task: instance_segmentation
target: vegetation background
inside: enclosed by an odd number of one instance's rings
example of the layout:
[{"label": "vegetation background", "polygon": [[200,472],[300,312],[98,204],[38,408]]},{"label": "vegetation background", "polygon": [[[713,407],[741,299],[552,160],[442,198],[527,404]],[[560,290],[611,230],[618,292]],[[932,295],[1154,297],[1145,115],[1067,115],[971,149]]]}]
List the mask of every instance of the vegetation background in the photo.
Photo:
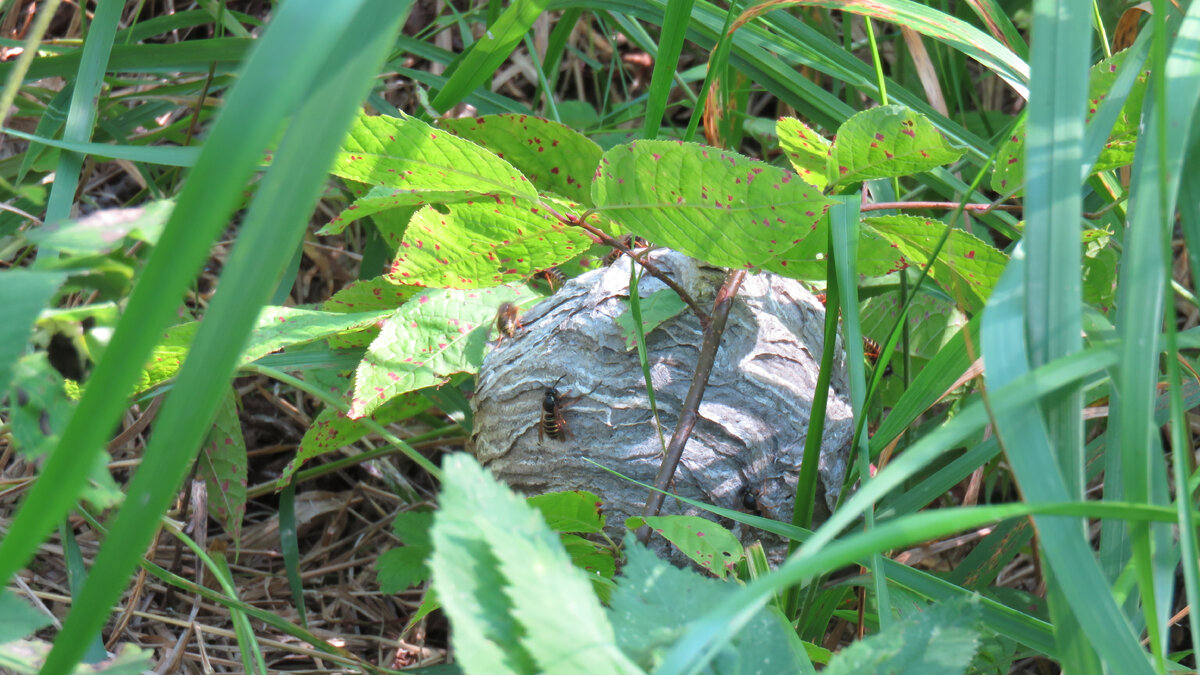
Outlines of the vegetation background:
[{"label": "vegetation background", "polygon": [[[0,618],[0,667],[17,672],[230,672],[383,670],[749,672],[769,658],[803,672],[1173,672],[1195,670],[1196,636],[1188,617],[1200,594],[1195,528],[1196,459],[1191,408],[1198,404],[1196,262],[1199,226],[1200,3],[783,1],[731,6],[684,0],[522,0],[474,5],[383,0],[160,3],[0,2],[4,127],[0,224],[0,423]],[[528,504],[504,491],[459,454],[471,424],[467,395],[501,301],[529,304],[546,291],[545,269],[582,273],[576,242],[602,258],[627,233],[720,265],[786,272],[823,290],[848,347],[856,420],[855,469],[837,511],[816,529],[805,506],[789,524],[721,511],[799,543],[788,563],[769,571],[753,549],[723,548],[741,560],[726,580],[667,570],[628,541],[622,569],[577,495]],[[727,185],[747,214],[784,205],[691,145],[656,145],[653,138],[702,142],[724,149],[729,166],[804,178],[814,190],[814,236],[778,255],[762,237],[702,214],[693,197],[662,205],[644,191]],[[509,245],[507,229],[534,228],[550,240],[503,270],[460,252],[437,261],[462,281],[432,283],[411,245],[422,230],[443,244]],[[555,157],[583,162],[577,183],[555,181],[549,160],[506,149],[536,136],[502,113],[550,119],[537,131],[571,149]],[[432,352],[448,329],[421,308],[467,324],[463,346],[399,373],[399,364]],[[486,224],[471,211],[481,194],[539,207]],[[656,173],[640,160],[673,158],[696,172]],[[803,476],[797,504],[812,504],[812,476]],[[687,523],[654,522],[679,543]],[[886,250],[901,249],[907,265],[887,265]]]}]

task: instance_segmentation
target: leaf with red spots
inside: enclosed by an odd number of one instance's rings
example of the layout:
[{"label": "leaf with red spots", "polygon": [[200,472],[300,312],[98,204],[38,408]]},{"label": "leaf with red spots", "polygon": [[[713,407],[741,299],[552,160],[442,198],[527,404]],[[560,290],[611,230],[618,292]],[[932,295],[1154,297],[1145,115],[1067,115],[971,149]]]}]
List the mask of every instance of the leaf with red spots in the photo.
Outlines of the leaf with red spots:
[{"label": "leaf with red spots", "polygon": [[231,387],[220,403],[213,425],[201,448],[196,474],[206,482],[209,515],[222,524],[234,543],[235,550],[240,548],[240,537],[246,505],[248,474],[247,469],[248,464],[246,446],[238,413],[236,392]]},{"label": "leaf with red spots", "polygon": [[477,372],[482,362],[486,345],[498,307],[505,302],[520,304],[534,297],[530,290],[520,287],[501,286],[473,291],[431,288],[409,300],[387,319],[356,370],[350,417],[356,419],[372,413],[386,402],[403,393],[442,384],[453,374]]},{"label": "leaf with red spots", "polygon": [[[1008,261],[1008,256],[963,230],[954,228],[930,271],[930,276],[971,314],[981,310]],[[894,246],[893,252],[902,257],[910,264],[926,264],[946,225],[939,221],[911,216],[899,215],[863,219],[863,231],[891,242]]]},{"label": "leaf with red spots", "polygon": [[823,247],[827,237],[821,224],[830,200],[794,173],[750,159],[738,154],[695,144],[666,141],[641,141],[614,147],[602,158],[593,192],[598,211],[630,231],[654,242],[718,266],[733,267],[765,266],[795,244],[815,236]]},{"label": "leaf with red spots", "polygon": [[822,190],[828,185],[828,158],[831,146],[830,142],[795,118],[780,118],[776,125],[776,131],[782,149],[788,158],[793,168],[804,181]]},{"label": "leaf with red spots", "polygon": [[[313,421],[303,436],[295,456],[283,470],[275,486],[280,490],[291,481],[292,475],[304,465],[308,460],[323,454],[329,453],[356,442],[372,432],[362,420],[353,420],[336,409],[326,407]],[[418,392],[411,392],[391,399],[372,414],[369,418],[384,426],[410,417],[430,407],[432,403]],[[352,383],[352,371],[342,371],[338,377],[344,381],[343,394]]]},{"label": "leaf with red spots", "polygon": [[411,117],[397,118],[382,116],[369,117],[364,115],[356,119],[330,173],[345,179],[376,186],[320,232],[330,234],[339,232],[353,219],[390,208],[440,202],[466,201],[486,194],[519,196],[535,200],[538,192],[529,179],[507,162],[488,150]]},{"label": "leaf with red spots", "polygon": [[633,517],[626,519],[626,528],[634,530],[648,524],[655,532],[668,540],[677,548],[703,568],[722,579],[740,561],[744,554],[742,544],[729,530],[710,520],[696,516],[673,515],[673,516]]},{"label": "leaf with red spots", "polygon": [[553,193],[588,206],[592,205],[590,189],[593,176],[603,151],[601,147],[585,136],[562,124],[541,118],[517,114],[503,114],[477,117],[447,118],[438,121],[439,126],[495,152],[526,175],[540,192]]},{"label": "leaf with red spots", "polygon": [[[354,332],[373,325],[390,314],[389,310],[361,312],[351,314],[308,310],[296,308],[269,306],[263,309],[238,361],[238,365],[243,365],[284,347],[306,344],[342,333]],[[190,322],[166,329],[162,340],[153,350],[147,366],[138,383],[136,391],[143,391],[172,377],[177,373],[190,347],[200,322]]]},{"label": "leaf with red spots", "polygon": [[[1108,140],[1092,168],[1093,173],[1121,167],[1132,163],[1135,149],[1141,112],[1148,82],[1148,71],[1143,71],[1136,78],[1117,117]],[[1026,132],[1023,121],[1001,145],[991,179],[991,188],[1003,194],[1010,194],[1015,187],[1023,185],[1024,175],[1024,153]],[[1086,120],[1090,125],[1102,102],[1112,91],[1118,73],[1127,53],[1127,49],[1101,61],[1090,68]]]},{"label": "leaf with red spots", "polygon": [[[395,284],[382,275],[372,279],[352,282],[323,303],[318,308],[323,311],[346,313],[353,313],[377,310],[394,310],[423,289],[417,287]],[[341,332],[327,338],[330,348],[339,349],[366,347],[378,334],[378,325],[381,321],[358,330]]]},{"label": "leaf with red spots", "polygon": [[[393,282],[421,286],[451,288],[483,288],[522,280],[539,270],[550,268],[577,256],[591,245],[591,239],[582,229],[566,225],[550,215],[545,206],[518,199],[507,198],[459,204],[449,204],[439,209],[425,207],[414,216],[405,233],[398,253],[387,275]],[[556,205],[559,212],[572,213],[565,205]]]},{"label": "leaf with red spots", "polygon": [[862,111],[852,116],[839,128],[828,159],[827,171],[833,183],[842,186],[873,179],[898,177],[926,171],[956,161],[965,151],[951,145],[926,117],[906,107],[891,105]]}]

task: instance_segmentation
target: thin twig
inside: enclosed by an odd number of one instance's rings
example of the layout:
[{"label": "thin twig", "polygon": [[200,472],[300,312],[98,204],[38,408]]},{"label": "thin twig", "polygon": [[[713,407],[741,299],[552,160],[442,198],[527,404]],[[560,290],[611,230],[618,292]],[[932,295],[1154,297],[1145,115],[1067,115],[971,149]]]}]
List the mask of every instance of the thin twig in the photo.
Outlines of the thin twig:
[{"label": "thin twig", "polygon": [[[693,379],[681,411],[679,421],[669,444],[655,481],[655,487],[659,490],[666,490],[681,459],[684,448],[699,417],[698,410],[704,394],[733,301],[746,274],[746,270],[732,270],[727,276],[715,299],[711,321],[705,329]],[[664,492],[654,491],[648,499],[643,512],[644,517],[656,516],[661,509],[664,499]],[[644,525],[637,533],[638,540],[645,545],[649,539],[652,530]]]},{"label": "thin twig", "polygon": [[578,218],[558,213],[550,206],[542,204],[562,222],[571,225],[577,226],[585,230],[601,243],[616,249],[628,256],[639,264],[652,276],[658,279],[677,294],[692,310],[699,318],[703,327],[707,328],[711,320],[709,314],[688,294],[686,290],[664,273],[652,262],[644,256],[639,258],[626,246],[619,241],[602,230],[586,222],[584,218]]}]

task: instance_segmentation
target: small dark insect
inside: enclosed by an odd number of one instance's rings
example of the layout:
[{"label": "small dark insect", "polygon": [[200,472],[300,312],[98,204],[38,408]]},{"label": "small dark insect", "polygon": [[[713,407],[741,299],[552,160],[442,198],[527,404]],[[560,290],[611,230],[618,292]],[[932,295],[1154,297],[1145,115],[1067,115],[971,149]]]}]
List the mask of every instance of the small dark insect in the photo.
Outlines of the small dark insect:
[{"label": "small dark insect", "polygon": [[757,498],[754,492],[751,488],[747,487],[743,489],[741,494],[742,506],[748,511],[754,513],[758,513],[758,505]]},{"label": "small dark insect", "polygon": [[546,280],[550,287],[551,291],[555,291],[557,288],[562,286],[566,281],[566,277],[564,273],[556,267],[552,267],[547,269],[543,270],[538,273]]},{"label": "small dark insect", "polygon": [[543,399],[541,417],[538,427],[539,443],[547,436],[553,440],[565,440],[572,436],[562,413],[563,409],[583,397],[579,396],[569,398],[562,395],[556,387],[562,378],[554,384],[546,388]]},{"label": "small dark insect", "polygon": [[498,308],[495,325],[499,335],[497,342],[501,341],[506,337],[511,338],[515,336],[516,332],[522,328],[522,324],[517,306],[509,302],[505,302]]}]

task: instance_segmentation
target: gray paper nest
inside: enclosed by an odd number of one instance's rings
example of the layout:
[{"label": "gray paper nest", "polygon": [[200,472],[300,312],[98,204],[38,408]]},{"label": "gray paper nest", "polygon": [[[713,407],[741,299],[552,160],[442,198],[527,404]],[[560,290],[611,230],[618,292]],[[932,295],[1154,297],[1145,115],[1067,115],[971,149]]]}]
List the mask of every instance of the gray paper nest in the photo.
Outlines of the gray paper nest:
[{"label": "gray paper nest", "polygon": [[[648,492],[588,462],[585,458],[652,485],[663,456],[635,349],[628,351],[615,318],[627,310],[630,259],[623,257],[613,265],[579,276],[522,315],[523,328],[513,337],[502,339],[484,359],[474,399],[473,452],[498,478],[527,495],[585,489],[601,496],[611,535],[619,540],[627,517],[641,514]],[[747,511],[746,490],[753,495],[758,514],[789,523],[823,345],[824,307],[797,282],[770,274],[746,276],[730,314],[696,424],[675,474],[673,492],[727,508]],[[651,375],[665,438],[670,439],[693,376],[702,336],[700,322],[688,309],[646,334]],[[839,344],[818,468],[828,506],[832,507],[843,478],[853,421],[846,395],[844,355]],[[658,250],[651,259],[704,307],[709,309],[726,273],[674,252]],[[571,436],[539,441],[538,430],[545,390],[555,384],[565,398],[581,397],[562,410]],[[712,516],[668,497],[661,513]],[[646,274],[639,285],[642,298],[666,287],[662,282]],[[746,543],[760,538],[778,553],[778,542],[757,531],[737,532]]]}]

